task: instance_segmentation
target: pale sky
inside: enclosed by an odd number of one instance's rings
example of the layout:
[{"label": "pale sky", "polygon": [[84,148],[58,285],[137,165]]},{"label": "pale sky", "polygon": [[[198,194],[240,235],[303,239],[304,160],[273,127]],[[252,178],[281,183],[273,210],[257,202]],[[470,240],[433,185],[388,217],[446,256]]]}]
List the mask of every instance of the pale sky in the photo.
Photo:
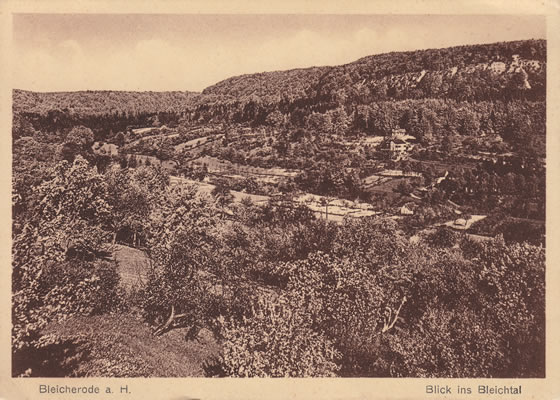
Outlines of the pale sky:
[{"label": "pale sky", "polygon": [[526,39],[544,39],[546,30],[544,17],[525,16],[424,16],[242,15],[50,14],[16,14],[13,21],[14,70],[13,79],[15,88],[40,91],[107,90],[182,90],[199,91],[219,81],[235,75],[313,66],[344,64],[365,56],[387,52]]}]

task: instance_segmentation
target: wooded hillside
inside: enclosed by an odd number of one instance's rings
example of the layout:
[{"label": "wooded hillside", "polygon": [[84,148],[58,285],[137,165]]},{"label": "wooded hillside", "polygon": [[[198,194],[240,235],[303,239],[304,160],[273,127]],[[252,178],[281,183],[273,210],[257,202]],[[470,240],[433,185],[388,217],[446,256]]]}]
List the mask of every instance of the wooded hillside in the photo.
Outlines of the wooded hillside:
[{"label": "wooded hillside", "polygon": [[523,95],[543,99],[546,67],[546,41],[534,40],[425,50],[389,53],[365,57],[354,62],[342,66],[314,68],[246,75],[230,78],[204,89],[203,94],[242,97],[251,95],[292,100],[299,98],[322,100],[343,100],[342,93],[350,101],[360,103],[379,100],[436,97],[447,97],[459,100],[476,100],[509,97],[503,90],[514,88],[523,88],[526,74],[531,83],[531,89]]}]

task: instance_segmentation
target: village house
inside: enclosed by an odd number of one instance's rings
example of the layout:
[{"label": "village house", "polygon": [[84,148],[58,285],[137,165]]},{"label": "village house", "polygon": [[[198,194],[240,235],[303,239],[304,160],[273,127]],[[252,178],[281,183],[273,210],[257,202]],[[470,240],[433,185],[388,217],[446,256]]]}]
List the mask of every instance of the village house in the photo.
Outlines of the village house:
[{"label": "village house", "polygon": [[392,130],[392,135],[386,142],[384,146],[384,150],[388,151],[391,159],[398,161],[408,158],[409,152],[413,149],[414,145],[411,141],[415,141],[416,137],[406,134],[406,130],[401,128],[396,128]]},{"label": "village house", "polygon": [[414,211],[410,209],[407,205],[403,205],[400,209],[400,214],[403,215],[413,215],[414,213]]}]

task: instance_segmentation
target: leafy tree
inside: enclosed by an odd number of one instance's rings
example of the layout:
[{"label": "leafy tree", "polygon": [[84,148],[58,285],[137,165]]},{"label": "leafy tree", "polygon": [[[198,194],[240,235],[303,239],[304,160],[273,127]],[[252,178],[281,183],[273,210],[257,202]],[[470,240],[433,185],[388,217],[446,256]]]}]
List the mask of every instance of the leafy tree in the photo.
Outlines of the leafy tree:
[{"label": "leafy tree", "polygon": [[36,188],[36,202],[18,225],[22,227],[14,231],[13,244],[13,266],[12,281],[13,299],[12,318],[13,322],[12,337],[15,362],[14,366],[21,374],[25,368],[25,362],[46,342],[42,338],[42,330],[50,321],[78,313],[85,314],[108,311],[119,303],[118,299],[121,295],[117,290],[118,276],[114,274],[114,265],[100,261],[108,235],[106,229],[111,210],[106,198],[106,185],[102,178],[80,155],[70,164],[64,160],[51,170],[50,177]]},{"label": "leafy tree", "polygon": [[115,137],[115,144],[120,147],[124,146],[125,142],[125,137],[123,133],[124,132],[118,132],[116,136]]},{"label": "leafy tree", "polygon": [[94,142],[94,135],[91,129],[83,126],[76,126],[68,133],[63,143],[62,154],[63,158],[71,162],[72,162],[78,154],[87,159],[91,158],[91,147]]},{"label": "leafy tree", "polygon": [[404,180],[400,182],[399,183],[396,188],[396,191],[401,194],[406,196],[410,195],[413,191],[414,189],[410,183],[405,180]]},{"label": "leafy tree", "polygon": [[491,323],[499,333],[504,343],[509,343],[504,349],[507,362],[499,367],[493,374],[503,376],[544,376],[545,312],[544,282],[545,264],[544,249],[527,243],[507,245],[499,240],[484,246],[480,256],[480,261],[475,270],[480,274],[479,284],[484,295],[483,302],[493,317]]},{"label": "leafy tree", "polygon": [[136,168],[138,165],[138,161],[136,155],[133,154],[129,156],[128,161],[128,167],[131,168]]},{"label": "leafy tree", "polygon": [[62,251],[61,255],[66,255],[70,252],[84,259],[98,255],[107,236],[106,227],[112,210],[106,200],[107,186],[102,176],[90,168],[86,160],[78,156],[72,164],[64,161],[60,163],[54,168],[51,179],[40,185],[37,189],[37,193],[40,200],[33,219],[33,223],[39,230],[39,234],[45,241],[44,245],[53,245]]},{"label": "leafy tree", "polygon": [[175,186],[165,191],[152,211],[150,217],[151,228],[148,243],[153,264],[147,283],[143,291],[142,304],[144,315],[147,321],[157,326],[156,333],[161,334],[176,326],[186,326],[195,330],[211,317],[210,307],[212,306],[209,284],[201,273],[208,268],[207,264],[213,248],[213,240],[211,231],[216,225],[216,216],[215,209],[205,196],[197,194],[195,187]]},{"label": "leafy tree", "polygon": [[148,193],[149,187],[143,185],[135,179],[136,173],[129,169],[124,170],[115,166],[106,173],[105,178],[107,182],[108,201],[112,208],[110,225],[113,235],[112,243],[115,244],[119,234],[127,236],[133,245],[137,245],[137,238],[139,233],[145,235],[145,231],[147,227],[146,215],[149,215],[151,206],[150,201],[151,197]]},{"label": "leafy tree", "polygon": [[343,107],[339,107],[335,109],[328,112],[328,116],[329,115],[332,122],[332,126],[333,132],[338,134],[345,135],[350,125],[350,119],[347,114]]},{"label": "leafy tree", "polygon": [[275,127],[280,127],[284,125],[285,118],[283,114],[278,110],[274,110],[274,111],[268,114],[266,118],[266,124]]},{"label": "leafy tree", "polygon": [[167,140],[163,140],[157,148],[157,149],[155,156],[162,161],[166,161],[172,159],[175,152],[174,147],[173,147],[171,142]]},{"label": "leafy tree", "polygon": [[471,111],[466,110],[462,122],[461,120],[461,125],[459,129],[459,134],[470,136],[474,136],[478,134],[480,129],[480,123],[477,115]]},{"label": "leafy tree", "polygon": [[455,250],[424,251],[410,290],[410,303],[403,316],[410,322],[397,334],[386,337],[389,350],[388,358],[395,361],[391,370],[391,376],[446,377],[527,377],[544,376],[544,254],[542,249],[527,244],[508,246],[502,241],[498,240],[493,242],[475,245],[476,249],[465,251],[465,258]]},{"label": "leafy tree", "polygon": [[26,118],[22,116],[18,113],[14,113],[13,117],[12,134],[12,140],[16,141],[15,140],[22,137],[33,137],[36,133],[36,132],[32,125]]},{"label": "leafy tree", "polygon": [[454,152],[457,146],[457,139],[452,135],[448,135],[443,138],[441,146],[442,151],[449,154],[450,153]]},{"label": "leafy tree", "polygon": [[439,228],[428,238],[434,247],[451,247],[456,244],[458,238],[457,237],[456,233],[451,230],[453,229],[444,226]]},{"label": "leafy tree", "polygon": [[394,328],[407,299],[397,287],[383,286],[380,281],[383,275],[378,275],[368,268],[348,260],[337,259],[321,253],[317,253],[309,256],[306,260],[279,265],[279,273],[287,277],[287,291],[301,300],[317,332],[326,336],[341,353],[341,366],[344,374],[370,375],[374,366],[373,364],[378,355],[376,341]]},{"label": "leafy tree", "polygon": [[306,120],[306,128],[317,133],[320,139],[321,135],[332,130],[332,120],[330,114],[324,114],[313,112],[308,117]]},{"label": "leafy tree", "polygon": [[215,198],[219,206],[223,209],[229,205],[233,200],[233,196],[231,193],[229,188],[224,184],[218,183],[211,191],[212,196]]},{"label": "leafy tree", "polygon": [[160,199],[166,189],[169,185],[169,176],[158,166],[142,166],[134,169],[130,176],[132,181],[148,194],[148,199],[151,204],[156,199]]}]

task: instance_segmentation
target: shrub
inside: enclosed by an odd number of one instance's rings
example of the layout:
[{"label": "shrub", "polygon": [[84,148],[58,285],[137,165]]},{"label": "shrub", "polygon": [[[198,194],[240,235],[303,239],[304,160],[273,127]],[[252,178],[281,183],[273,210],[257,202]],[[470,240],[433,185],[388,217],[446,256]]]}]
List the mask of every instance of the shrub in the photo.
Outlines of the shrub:
[{"label": "shrub", "polygon": [[454,246],[457,242],[458,238],[458,234],[448,227],[443,226],[438,228],[435,232],[428,237],[428,240],[433,246],[443,248],[449,248]]},{"label": "shrub", "polygon": [[229,376],[247,377],[334,377],[339,368],[335,361],[340,355],[326,337],[312,329],[312,319],[305,312],[305,308],[300,304],[274,304],[270,301],[259,299],[255,304],[252,315],[244,317],[240,320],[222,320],[223,350],[223,369]]}]

